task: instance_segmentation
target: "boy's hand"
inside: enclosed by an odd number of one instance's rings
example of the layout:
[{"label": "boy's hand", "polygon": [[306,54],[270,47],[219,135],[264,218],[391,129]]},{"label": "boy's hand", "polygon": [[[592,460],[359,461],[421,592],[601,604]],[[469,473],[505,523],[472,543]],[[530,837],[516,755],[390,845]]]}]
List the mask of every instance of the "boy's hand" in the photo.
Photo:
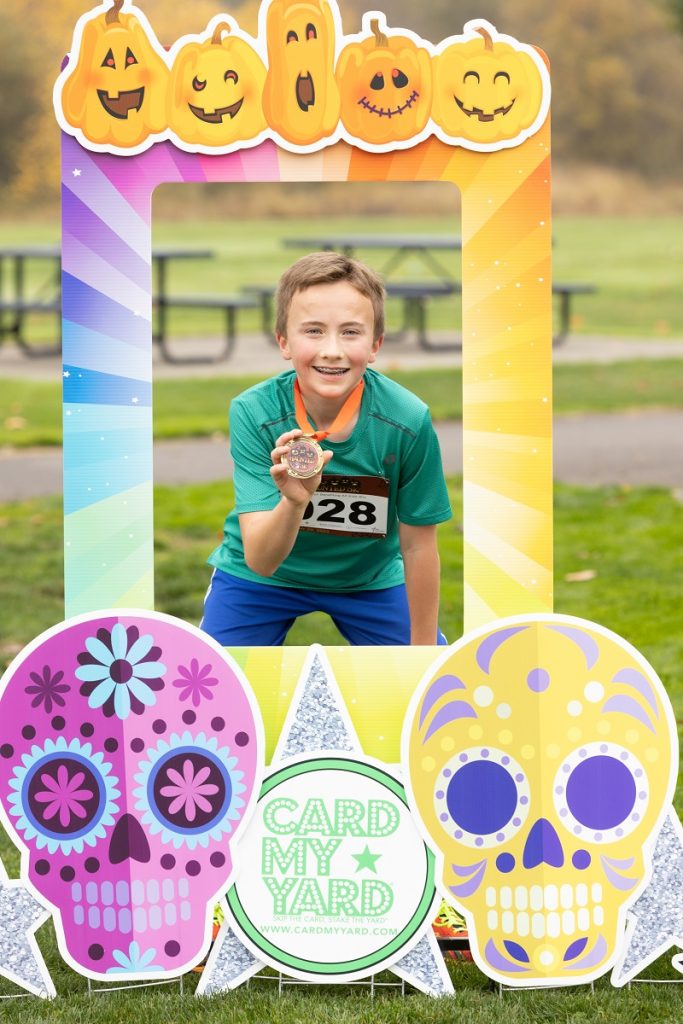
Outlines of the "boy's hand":
[{"label": "boy's hand", "polygon": [[[305,509],[312,495],[319,487],[322,475],[322,471],[314,476],[306,479],[295,478],[288,474],[286,465],[281,460],[288,450],[288,442],[304,433],[299,428],[282,434],[276,441],[276,446],[271,453],[273,465],[269,471],[282,496],[296,505],[300,505]],[[333,453],[328,450],[323,453],[323,468],[331,460]]]}]

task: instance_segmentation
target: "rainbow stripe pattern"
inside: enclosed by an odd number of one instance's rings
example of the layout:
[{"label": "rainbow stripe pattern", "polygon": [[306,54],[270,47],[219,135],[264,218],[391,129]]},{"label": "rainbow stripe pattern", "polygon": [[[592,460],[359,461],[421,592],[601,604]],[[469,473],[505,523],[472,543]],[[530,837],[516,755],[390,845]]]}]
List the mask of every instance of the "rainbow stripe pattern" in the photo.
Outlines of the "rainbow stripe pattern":
[{"label": "rainbow stripe pattern", "polygon": [[452,147],[432,138],[408,150],[372,155],[342,142],[315,154],[292,154],[270,142],[226,156],[187,154],[165,141],[136,156],[123,157],[86,151],[73,137],[62,135],[65,598],[67,616],[112,607],[154,607],[153,520],[151,196],[158,184],[173,182],[445,181],[458,186],[462,196],[465,626],[468,630],[504,615],[552,610],[552,489],[550,140],[548,121],[537,133],[517,147],[485,154]]}]

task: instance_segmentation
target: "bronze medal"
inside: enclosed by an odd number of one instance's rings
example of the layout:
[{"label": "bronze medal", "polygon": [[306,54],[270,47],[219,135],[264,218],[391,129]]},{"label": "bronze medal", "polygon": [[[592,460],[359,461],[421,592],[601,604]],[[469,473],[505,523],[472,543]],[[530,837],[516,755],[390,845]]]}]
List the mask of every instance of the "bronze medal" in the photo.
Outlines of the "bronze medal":
[{"label": "bronze medal", "polygon": [[323,450],[314,438],[304,436],[300,436],[288,442],[288,452],[282,456],[282,462],[286,464],[288,475],[300,479],[308,479],[318,474],[323,466]]}]

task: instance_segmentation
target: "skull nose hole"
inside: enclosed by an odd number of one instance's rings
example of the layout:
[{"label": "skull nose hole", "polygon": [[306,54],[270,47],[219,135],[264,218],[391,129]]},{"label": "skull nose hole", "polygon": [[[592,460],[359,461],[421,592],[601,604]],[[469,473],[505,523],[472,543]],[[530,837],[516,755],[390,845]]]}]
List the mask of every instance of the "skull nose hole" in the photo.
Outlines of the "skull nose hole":
[{"label": "skull nose hole", "polygon": [[543,863],[553,867],[562,867],[564,863],[564,855],[560,839],[552,824],[545,817],[536,821],[530,831],[525,844],[523,854],[523,866],[527,869],[531,869]]},{"label": "skull nose hole", "polygon": [[144,863],[149,863],[151,856],[149,845],[144,830],[138,821],[131,814],[126,813],[118,821],[113,832],[110,845],[109,856],[111,864],[119,864],[129,859]]}]

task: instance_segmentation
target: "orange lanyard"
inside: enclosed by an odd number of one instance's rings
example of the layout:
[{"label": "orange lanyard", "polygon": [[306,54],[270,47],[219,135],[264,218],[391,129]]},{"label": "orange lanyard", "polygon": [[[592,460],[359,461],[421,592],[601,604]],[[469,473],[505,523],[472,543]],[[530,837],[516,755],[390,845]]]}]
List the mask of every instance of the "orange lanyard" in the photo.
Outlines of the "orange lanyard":
[{"label": "orange lanyard", "polygon": [[325,431],[315,431],[308,419],[301,392],[298,379],[294,383],[294,394],[296,419],[299,427],[305,435],[317,441],[323,440],[332,434],[346,427],[356,413],[360,406],[364,389],[364,379],[360,380],[345,402],[329,429]]}]

